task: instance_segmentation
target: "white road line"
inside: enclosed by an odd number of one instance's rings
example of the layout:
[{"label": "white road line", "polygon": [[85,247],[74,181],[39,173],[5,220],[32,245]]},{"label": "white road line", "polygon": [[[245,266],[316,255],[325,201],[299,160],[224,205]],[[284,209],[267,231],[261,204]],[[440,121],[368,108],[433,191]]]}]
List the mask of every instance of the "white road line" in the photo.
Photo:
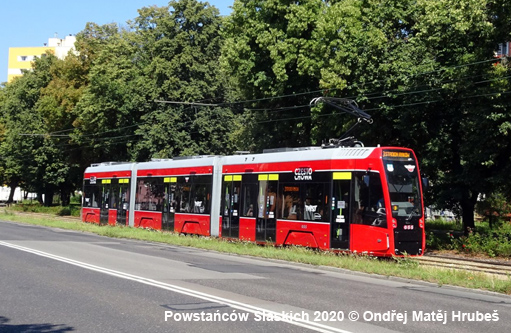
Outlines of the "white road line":
[{"label": "white road line", "polygon": [[181,287],[134,275],[90,264],[59,256],[33,249],[1,241],[0,245],[48,258],[73,265],[94,271],[125,279],[156,287],[178,293],[208,301],[225,305],[229,307],[262,316],[274,316],[282,319],[280,321],[319,332],[352,333],[348,331],[332,327],[316,322],[305,320],[299,318],[293,319],[287,318],[280,313],[240,302]]}]

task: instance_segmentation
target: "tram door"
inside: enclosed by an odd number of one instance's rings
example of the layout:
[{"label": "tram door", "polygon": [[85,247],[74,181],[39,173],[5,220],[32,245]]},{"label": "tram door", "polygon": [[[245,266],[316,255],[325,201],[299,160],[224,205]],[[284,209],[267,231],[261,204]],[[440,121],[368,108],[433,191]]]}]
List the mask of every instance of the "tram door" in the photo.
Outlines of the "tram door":
[{"label": "tram door", "polygon": [[335,172],[333,175],[333,186],[332,209],[331,234],[331,248],[342,249],[349,249],[350,214],[351,210],[349,206],[350,205],[351,183],[351,172]]},{"label": "tram door", "polygon": [[127,214],[129,207],[129,179],[125,179],[119,179],[117,184],[112,185],[112,191],[114,194],[113,200],[115,200],[115,206],[111,207],[117,209],[117,214],[116,225],[126,225],[126,220]]},{"label": "tram door", "polygon": [[109,214],[110,205],[111,189],[111,179],[102,179],[101,184],[101,195],[100,218],[100,225],[104,225],[108,224]]},{"label": "tram door", "polygon": [[164,179],[164,198],[162,216],[162,229],[174,231],[175,215],[175,211],[177,206],[176,193],[177,177],[168,177]]},{"label": "tram door", "polygon": [[259,175],[258,204],[258,215],[256,221],[256,241],[267,241],[276,242],[276,214],[277,198],[278,178],[278,174],[273,175]]},{"label": "tram door", "polygon": [[222,189],[223,198],[222,209],[222,237],[239,238],[239,225],[240,207],[241,179],[242,175],[226,175],[224,177],[224,181]]}]

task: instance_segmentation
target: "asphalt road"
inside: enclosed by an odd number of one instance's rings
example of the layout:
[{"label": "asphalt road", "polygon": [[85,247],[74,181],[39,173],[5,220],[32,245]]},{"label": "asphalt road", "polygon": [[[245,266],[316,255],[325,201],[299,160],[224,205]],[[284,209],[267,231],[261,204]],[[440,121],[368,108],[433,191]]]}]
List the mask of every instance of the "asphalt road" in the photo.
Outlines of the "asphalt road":
[{"label": "asphalt road", "polygon": [[5,222],[0,222],[0,332],[248,332],[454,332],[508,332],[511,325],[511,297],[445,286],[374,276],[335,269],[323,269],[277,261],[256,259],[205,251],[137,241],[111,239],[85,233]]}]

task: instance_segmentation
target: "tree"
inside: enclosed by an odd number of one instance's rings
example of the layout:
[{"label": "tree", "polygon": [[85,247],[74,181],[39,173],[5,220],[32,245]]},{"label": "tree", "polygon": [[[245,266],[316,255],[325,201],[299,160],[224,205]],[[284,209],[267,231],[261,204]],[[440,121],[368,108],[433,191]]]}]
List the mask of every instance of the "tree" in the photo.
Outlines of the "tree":
[{"label": "tree", "polygon": [[[51,54],[47,54],[41,58],[34,61],[33,70],[25,72],[23,76],[15,79],[5,87],[3,93],[4,97],[0,105],[2,114],[2,123],[4,130],[3,136],[0,141],[0,154],[4,171],[4,178],[12,190],[8,201],[12,201],[15,188],[21,185],[30,190],[38,190],[42,194],[43,183],[37,176],[39,170],[44,170],[48,164],[39,165],[36,160],[38,150],[43,146],[43,138],[40,134],[46,133],[43,119],[37,111],[36,106],[40,97],[41,89],[48,85],[51,79],[50,68],[56,58]],[[53,198],[47,197],[48,202]]]},{"label": "tree", "polygon": [[92,162],[111,160],[128,160],[128,143],[134,139],[134,132],[142,112],[147,108],[146,88],[136,54],[136,48],[130,40],[130,32],[118,28],[114,23],[101,26],[89,22],[85,30],[77,35],[77,51],[81,60],[81,65],[87,73],[87,79],[82,86],[83,92],[73,111],[75,119],[72,125],[76,128],[72,135],[73,141],[81,146],[81,167],[86,167]]},{"label": "tree", "polygon": [[43,179],[42,183],[50,185],[60,193],[62,205],[68,205],[70,201],[70,196],[76,188],[79,188],[82,181],[81,163],[82,151],[78,145],[70,139],[76,121],[75,108],[83,93],[88,81],[88,70],[75,52],[71,52],[65,59],[55,59],[49,68],[51,79],[47,86],[42,88],[40,96],[36,104],[36,108],[44,122],[44,127],[49,135],[43,139],[43,145],[35,156],[39,165],[49,165],[38,178]]},{"label": "tree", "polygon": [[[509,123],[508,100],[505,95],[509,90],[509,67],[496,63],[493,53],[502,35],[502,28],[506,26],[509,32],[509,5],[501,1],[429,1],[399,1],[347,0],[333,3],[319,20],[317,29],[313,35],[317,43],[318,57],[317,64],[320,69],[322,86],[348,96],[354,96],[373,117],[378,128],[362,135],[374,144],[379,143],[413,147],[418,154],[424,171],[432,180],[432,201],[439,207],[460,208],[465,229],[474,227],[474,206],[480,193],[489,193],[498,189],[505,173],[509,171],[509,140],[507,127]],[[327,123],[324,132],[336,125]],[[326,55],[325,61],[320,61],[322,53]]]},{"label": "tree", "polygon": [[[139,48],[144,56],[144,73],[149,82],[152,100],[148,101],[152,110],[141,117],[141,123],[137,132],[140,138],[133,151],[135,159],[141,160],[153,157],[163,158],[181,155],[221,153],[231,150],[230,137],[228,128],[235,128],[230,110],[214,106],[224,101],[222,85],[218,63],[222,41],[220,30],[222,21],[216,8],[195,0],[170,1],[169,7],[151,7],[141,9],[132,26],[136,34]],[[215,141],[203,136],[207,133],[211,133],[214,128],[217,135]],[[195,102],[194,106],[186,105]]]},{"label": "tree", "polygon": [[[423,103],[416,109],[416,114],[408,119],[423,125],[422,135],[427,139],[426,143],[417,147],[424,160],[425,169],[432,179],[435,199],[440,204],[460,207],[465,231],[474,227],[474,208],[480,193],[490,194],[499,190],[499,182],[509,160],[509,134],[504,129],[509,121],[511,114],[506,109],[510,101],[502,95],[511,89],[508,78],[510,69],[499,65],[493,55],[498,42],[502,37],[499,20],[508,20],[503,17],[496,19],[498,13],[493,5],[499,1],[466,1],[418,1],[417,6],[417,19],[414,27],[415,33],[409,42],[419,45],[424,52],[422,61],[431,64],[433,71],[416,77],[413,84],[427,87],[427,94],[432,103]],[[413,98],[407,102],[414,102]]]},{"label": "tree", "polygon": [[308,52],[313,46],[312,34],[323,6],[321,0],[292,1],[270,0],[238,0],[234,2],[232,14],[226,19],[224,31],[226,40],[223,48],[221,63],[229,84],[228,88],[231,98],[248,102],[241,104],[252,109],[245,114],[253,122],[247,128],[246,136],[255,138],[252,146],[239,148],[258,150],[279,146],[301,146],[310,144],[310,131],[311,127],[309,101],[318,96],[319,84],[317,73],[309,69],[315,66],[311,61]]}]

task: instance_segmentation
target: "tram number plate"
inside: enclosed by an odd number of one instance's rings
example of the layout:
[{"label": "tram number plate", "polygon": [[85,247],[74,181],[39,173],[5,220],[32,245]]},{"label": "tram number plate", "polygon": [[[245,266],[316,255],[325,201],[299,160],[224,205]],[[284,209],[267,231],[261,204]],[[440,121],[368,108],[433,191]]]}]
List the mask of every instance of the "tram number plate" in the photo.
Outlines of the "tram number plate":
[{"label": "tram number plate", "polygon": [[301,225],[302,230],[303,229],[307,229],[307,225]]}]

